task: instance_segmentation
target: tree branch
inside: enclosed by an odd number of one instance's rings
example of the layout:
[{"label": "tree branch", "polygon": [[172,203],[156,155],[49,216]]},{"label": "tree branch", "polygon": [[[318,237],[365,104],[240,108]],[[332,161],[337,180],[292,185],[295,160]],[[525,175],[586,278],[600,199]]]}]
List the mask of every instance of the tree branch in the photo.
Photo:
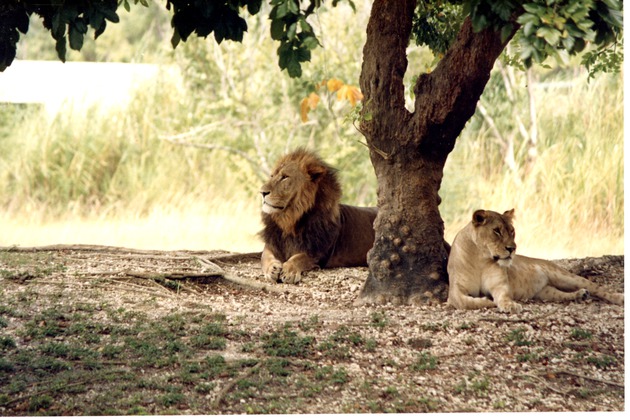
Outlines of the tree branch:
[{"label": "tree branch", "polygon": [[[387,155],[391,155],[392,149],[396,148],[400,139],[391,139],[401,131],[395,125],[401,114],[409,118],[411,114],[405,108],[403,79],[407,68],[406,50],[410,37],[415,0],[374,0],[367,28],[367,37],[363,52],[363,62],[360,79],[361,90],[364,95],[362,116],[372,114],[372,118],[362,118],[359,129],[366,137],[368,144],[383,152]],[[384,138],[388,144],[381,144]]]},{"label": "tree branch", "polygon": [[488,81],[495,62],[517,29],[516,25],[511,35],[502,43],[500,33],[490,29],[474,32],[470,18],[466,18],[456,39],[432,73],[420,75],[413,90],[416,95],[414,117],[417,133],[416,138],[421,148],[439,154],[445,158],[453,148],[457,137],[475,111],[476,105]]}]

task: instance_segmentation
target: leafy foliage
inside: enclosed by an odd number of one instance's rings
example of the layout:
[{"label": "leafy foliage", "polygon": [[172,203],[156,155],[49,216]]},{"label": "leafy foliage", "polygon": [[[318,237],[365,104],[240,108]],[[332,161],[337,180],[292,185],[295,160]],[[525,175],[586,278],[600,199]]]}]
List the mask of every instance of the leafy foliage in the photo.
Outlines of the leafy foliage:
[{"label": "leafy foliage", "polygon": [[259,12],[263,0],[226,0],[222,1],[188,0],[167,0],[166,8],[173,11],[173,17],[171,22],[174,32],[171,41],[174,48],[182,41],[186,41],[193,32],[197,35],[204,38],[213,33],[217,43],[221,43],[224,39],[242,42],[243,35],[247,30],[247,22],[238,14],[241,8],[246,7],[249,13],[253,15]]},{"label": "leafy foliage", "polygon": [[427,45],[436,55],[441,55],[445,54],[458,32],[464,17],[462,8],[460,4],[453,4],[458,2],[448,2],[440,0],[431,0],[429,1],[418,2],[412,22],[412,37],[417,45]]},{"label": "leafy foliage", "polygon": [[[535,0],[526,2],[515,0],[429,0],[418,2],[412,24],[412,37],[418,45],[427,45],[438,57],[444,54],[456,36],[464,19],[469,16],[475,31],[491,28],[500,32],[505,42],[518,32],[519,57],[526,67],[563,54],[574,55],[583,52],[590,43],[594,49],[586,52],[582,62],[592,74],[602,71],[618,71],[623,58],[622,49],[622,3],[618,0]],[[19,34],[28,32],[30,15],[35,14],[43,17],[43,26],[51,32],[59,58],[65,60],[68,45],[75,50],[81,50],[87,30],[93,27],[95,39],[104,32],[108,22],[119,22],[117,10],[121,5],[129,12],[131,0],[7,0],[0,10],[0,72],[14,60]],[[213,34],[217,43],[228,40],[241,42],[249,26],[241,13],[258,14],[263,8],[263,0],[166,0],[166,7],[173,12],[171,23],[173,30],[171,42],[174,47],[194,34],[204,38]],[[279,43],[277,50],[279,67],[293,77],[302,76],[302,64],[311,60],[311,51],[321,45],[309,19],[323,4],[324,0],[269,0],[270,37]],[[149,5],[147,0],[133,0],[135,4]],[[331,0],[332,6],[336,6],[340,0]],[[347,1],[354,8],[353,1]]]},{"label": "leafy foliage", "polygon": [[[517,12],[516,22],[521,28],[518,38],[518,45],[522,62],[528,67],[535,63],[542,63],[549,57],[559,57],[563,54],[574,55],[583,52],[589,43],[595,49],[585,57],[583,62],[590,71],[591,76],[598,71],[618,71],[622,56],[620,50],[615,49],[612,58],[608,48],[612,45],[621,45],[623,24],[622,15],[622,3],[617,0],[596,0],[590,1],[566,0],[562,1],[548,0],[537,0],[512,9],[512,13]],[[505,15],[501,15],[492,22],[486,22],[482,16],[471,13],[471,18],[478,29],[492,25],[496,28],[501,25],[500,21],[504,19]],[[502,33],[512,23],[506,23],[501,27]]]},{"label": "leafy foliage", "polygon": [[[589,70],[591,78],[597,72],[618,72],[623,61],[622,44],[623,19],[622,15],[623,3],[617,0],[537,0],[526,2],[514,0],[491,1],[487,0],[446,1],[440,0],[418,2],[413,22],[412,37],[418,45],[426,45],[438,56],[443,55],[455,38],[464,19],[469,15],[475,32],[490,28],[501,33],[502,39],[506,42],[516,31],[517,46],[519,50],[519,61],[513,61],[517,65],[523,64],[527,69],[535,63],[542,64],[549,57],[560,57],[564,55],[574,55],[584,52],[582,63]],[[593,47],[590,51],[584,50],[589,44]]]},{"label": "leafy foliage", "polygon": [[[5,10],[0,16],[7,14],[7,19],[0,29],[0,33],[8,32],[9,38],[0,37],[0,70],[4,70],[12,61],[15,57],[15,46],[19,38],[18,30],[22,33],[26,34],[28,30],[29,17],[34,13],[42,17],[44,27],[49,30],[55,41],[55,47],[60,60],[65,61],[68,42],[71,49],[78,50],[82,49],[84,37],[89,27],[94,28],[94,37],[97,38],[105,31],[108,21],[115,23],[119,22],[119,18],[116,12],[118,5],[117,0],[102,0],[98,1],[80,0],[61,2],[57,0],[39,1],[27,1],[9,0],[8,4],[4,6]],[[135,0],[139,1],[146,2],[146,0]]]}]

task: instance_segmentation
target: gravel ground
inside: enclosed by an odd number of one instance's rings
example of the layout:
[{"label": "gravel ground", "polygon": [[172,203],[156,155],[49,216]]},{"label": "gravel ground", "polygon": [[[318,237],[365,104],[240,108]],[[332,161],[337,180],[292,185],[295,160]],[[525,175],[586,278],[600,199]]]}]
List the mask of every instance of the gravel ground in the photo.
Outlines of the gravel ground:
[{"label": "gravel ground", "polygon": [[[204,350],[204,354],[220,354],[226,361],[255,359],[254,366],[225,377],[218,377],[201,397],[182,384],[183,402],[165,409],[143,407],[151,414],[314,413],[382,412],[488,412],[624,411],[624,308],[594,300],[565,304],[527,303],[519,315],[507,315],[494,310],[461,311],[442,304],[428,307],[352,306],[367,274],[366,268],[322,270],[309,273],[301,285],[267,284],[255,254],[231,255],[224,252],[168,252],[77,246],[0,250],[0,290],[6,321],[0,335],[14,336],[17,350],[29,343],[20,335],[30,318],[21,313],[25,295],[37,294],[37,301],[29,301],[28,312],[35,312],[48,306],[72,308],[80,304],[94,305],[93,320],[108,319],[112,314],[100,308],[121,308],[146,314],[148,322],[176,314],[223,314],[227,345],[219,350]],[[620,256],[557,261],[566,268],[620,293],[624,290],[624,259]],[[58,411],[39,410],[39,414],[87,414],[81,407],[99,387],[89,387],[82,393],[60,394]],[[16,402],[36,395],[24,389],[18,391],[0,386],[0,415],[30,414]],[[290,355],[270,352],[269,336],[284,331],[284,338],[304,339],[302,351]],[[261,369],[262,364],[280,357],[286,372],[279,374]]]}]

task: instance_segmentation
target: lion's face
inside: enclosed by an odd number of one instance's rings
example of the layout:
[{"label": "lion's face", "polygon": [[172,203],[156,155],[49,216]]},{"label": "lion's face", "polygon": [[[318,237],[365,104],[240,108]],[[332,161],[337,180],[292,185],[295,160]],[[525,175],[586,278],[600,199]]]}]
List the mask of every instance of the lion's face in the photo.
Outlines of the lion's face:
[{"label": "lion's face", "polygon": [[484,210],[477,210],[473,215],[472,222],[474,230],[474,241],[481,250],[487,250],[488,256],[502,266],[506,267],[510,265],[516,249],[515,236],[515,231],[512,222],[514,214],[514,210],[510,210],[500,214],[496,212]]},{"label": "lion's face", "polygon": [[300,207],[300,213],[303,213],[312,207],[314,203],[316,190],[316,185],[312,175],[307,172],[296,162],[287,162],[274,170],[271,175],[269,180],[261,187],[260,191],[262,195],[262,211],[269,214],[272,214]]},{"label": "lion's face", "polygon": [[294,234],[297,222],[308,212],[314,212],[324,217],[328,220],[336,220],[339,216],[339,202],[341,195],[341,189],[336,177],[335,170],[329,166],[313,153],[303,149],[299,149],[286,155],[279,160],[272,172],[269,180],[261,187],[263,219],[264,224],[272,220],[285,234]]}]

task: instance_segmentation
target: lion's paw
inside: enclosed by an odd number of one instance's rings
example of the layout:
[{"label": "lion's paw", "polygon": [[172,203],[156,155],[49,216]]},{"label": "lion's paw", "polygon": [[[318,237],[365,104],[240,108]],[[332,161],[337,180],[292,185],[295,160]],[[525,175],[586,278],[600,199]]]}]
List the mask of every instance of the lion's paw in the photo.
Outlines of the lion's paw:
[{"label": "lion's paw", "polygon": [[281,273],[279,278],[281,282],[288,284],[297,284],[301,281],[302,273],[301,269],[291,262],[289,260],[283,264]]},{"label": "lion's paw", "polygon": [[267,281],[278,282],[281,276],[282,270],[282,263],[279,261],[273,261],[269,266],[264,274]]}]

